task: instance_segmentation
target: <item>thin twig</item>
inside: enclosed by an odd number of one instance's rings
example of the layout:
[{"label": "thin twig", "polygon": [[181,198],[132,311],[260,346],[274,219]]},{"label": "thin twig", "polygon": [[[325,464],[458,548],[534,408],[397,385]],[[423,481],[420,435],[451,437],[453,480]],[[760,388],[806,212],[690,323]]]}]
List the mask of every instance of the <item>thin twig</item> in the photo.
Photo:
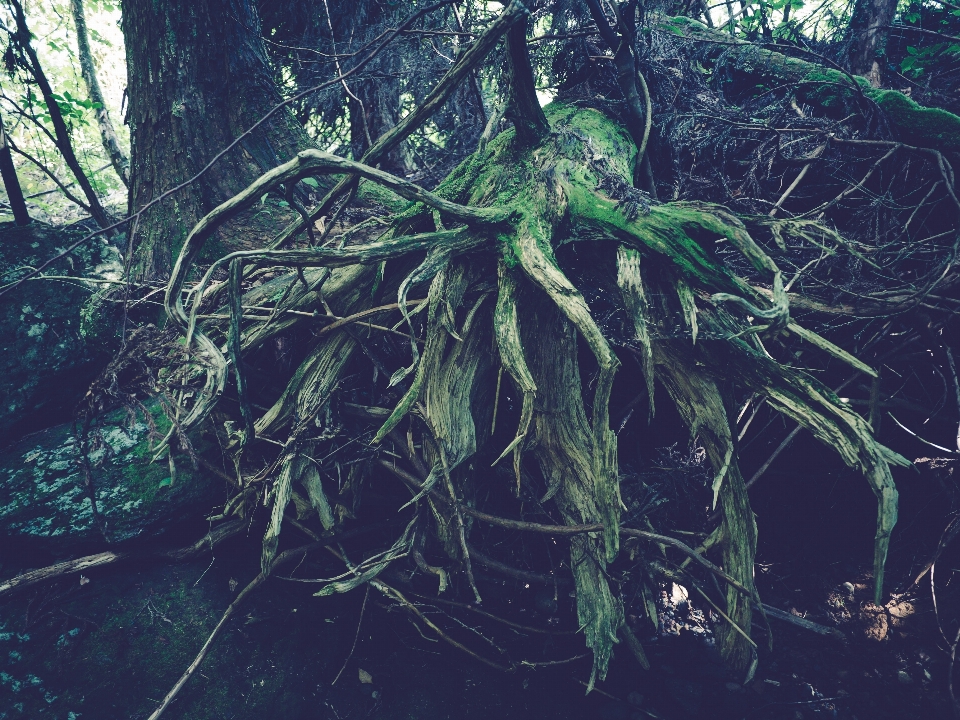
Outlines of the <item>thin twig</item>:
[{"label": "thin twig", "polygon": [[336,684],[346,667],[354,652],[359,636],[360,631],[365,609],[369,596],[369,586],[368,584],[365,592],[354,640],[350,650],[340,670],[337,675],[331,683],[331,687]]},{"label": "thin twig", "polygon": [[492,614],[474,606],[469,604],[437,598],[430,598],[416,593],[412,593],[432,603],[442,604],[467,610],[488,618],[518,630],[531,633],[553,635],[576,635],[580,631],[572,630],[552,630],[540,628],[519,624]]},{"label": "thin twig", "polygon": [[[491,524],[510,529],[554,535],[578,535],[588,533],[600,533],[605,529],[601,523],[576,525],[548,525],[515,520],[494,516],[463,505],[458,508],[462,513]],[[620,528],[620,534],[644,539],[673,547],[681,551],[702,567],[745,594],[751,598],[755,595],[740,583],[683,542],[671,537],[637,529],[627,528]],[[388,461],[380,460],[380,465],[409,484],[419,492],[423,489],[420,483],[411,475]],[[431,489],[431,497],[448,506],[452,503],[444,497]]]},{"label": "thin twig", "polygon": [[[952,352],[948,344],[943,346],[948,360],[948,366],[951,372],[958,412],[960,410],[960,380],[958,380],[958,376]],[[957,438],[956,443],[958,452],[960,450],[960,425],[958,425]]]},{"label": "thin twig", "polygon": [[947,682],[948,693],[952,702],[955,716],[960,718],[960,706],[955,695],[953,677],[954,679],[954,669],[958,644],[960,644],[960,629],[959,627],[956,636],[953,642],[950,646],[949,662],[948,667],[948,684]]},{"label": "thin twig", "polygon": [[289,550],[279,555],[238,594],[225,611],[197,655],[154,712],[149,716],[148,720],[158,720],[199,667],[209,652],[214,642],[219,636],[229,620],[243,601],[267,579],[271,571],[284,562],[316,547],[319,543],[311,543],[295,549]]},{"label": "thin twig", "polygon": [[[809,170],[812,166],[814,162],[807,162],[791,184],[780,197],[768,214],[769,217],[774,217],[782,205],[790,196],[806,175]],[[817,159],[823,152],[828,147],[829,141],[816,149],[808,158],[812,161]]]}]

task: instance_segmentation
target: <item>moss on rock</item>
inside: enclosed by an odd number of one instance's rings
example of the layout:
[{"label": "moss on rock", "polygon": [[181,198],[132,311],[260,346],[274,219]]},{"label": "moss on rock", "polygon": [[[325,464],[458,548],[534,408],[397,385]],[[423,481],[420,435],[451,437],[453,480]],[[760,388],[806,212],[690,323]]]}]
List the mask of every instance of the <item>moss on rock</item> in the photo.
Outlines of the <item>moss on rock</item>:
[{"label": "moss on rock", "polygon": [[[93,481],[107,541],[114,543],[161,532],[171,524],[194,512],[201,512],[213,507],[217,497],[215,482],[202,472],[194,469],[186,455],[176,458],[176,479],[173,483],[167,458],[151,464],[149,425],[143,417],[132,419],[121,409],[109,415],[99,433],[97,448],[90,453]],[[100,539],[101,533],[94,520],[72,424],[65,424],[29,436],[0,454],[0,534],[13,538],[31,539],[55,546]],[[163,434],[170,426],[158,403],[148,406],[158,432]]]},{"label": "moss on rock", "polygon": [[[107,324],[102,322],[84,334],[81,328],[83,309],[103,284],[66,279],[28,281],[0,299],[0,399],[0,446],[27,433],[67,420],[100,365],[105,364],[114,345]],[[11,223],[0,224],[0,285],[15,281],[83,236],[83,231],[58,229],[36,222],[26,227],[16,227]],[[62,278],[118,278],[121,268],[117,251],[104,240],[97,238],[83,244],[45,270],[46,275]]]}]

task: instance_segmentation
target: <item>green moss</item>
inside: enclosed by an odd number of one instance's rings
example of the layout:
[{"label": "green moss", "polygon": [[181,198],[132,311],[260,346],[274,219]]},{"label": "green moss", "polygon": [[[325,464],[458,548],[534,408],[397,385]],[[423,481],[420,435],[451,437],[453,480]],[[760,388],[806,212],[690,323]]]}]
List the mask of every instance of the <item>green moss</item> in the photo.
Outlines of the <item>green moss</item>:
[{"label": "green moss", "polygon": [[866,94],[883,109],[894,126],[900,139],[911,144],[935,149],[944,152],[960,152],[960,116],[938,108],[925,108],[901,93],[893,90],[877,90],[871,89]]},{"label": "green moss", "polygon": [[367,182],[361,182],[358,192],[358,196],[362,201],[370,202],[384,206],[390,212],[400,212],[409,205],[409,201],[402,198],[386,188],[375,183]]},{"label": "green moss", "polygon": [[835,114],[862,111],[860,94],[877,104],[885,113],[898,139],[912,145],[947,152],[960,152],[960,116],[938,108],[925,108],[898,91],[872,88],[864,77],[853,78],[842,72],[732,38],[723,32],[708,28],[692,18],[676,17],[662,21],[660,28],[696,40],[705,40],[704,51],[708,57],[719,59],[734,46],[734,51],[725,57],[726,68],[733,70],[742,85],[741,92],[760,92],[795,84],[799,97],[809,104],[820,107]]},{"label": "green moss", "polygon": [[699,235],[709,234],[715,237],[729,237],[733,229],[718,218],[703,210],[677,203],[652,207],[648,215],[629,221],[615,201],[602,199],[579,183],[572,183],[566,187],[571,213],[580,218],[619,232],[620,237],[670,260],[682,273],[704,289],[715,292],[722,288],[727,292],[741,293],[746,290],[739,281],[695,239]]},{"label": "green moss", "polygon": [[[178,471],[176,483],[160,485],[171,477],[166,457],[152,464],[153,442],[142,417],[132,421],[123,409],[107,416],[100,431],[100,439],[89,456],[99,511],[106,521],[110,541],[119,542],[157,531],[187,515],[209,509],[216,501],[215,484],[203,473],[194,468],[186,454],[176,458]],[[100,537],[100,531],[94,523],[70,423],[38,433],[0,453],[0,534],[66,543]],[[164,434],[170,426],[157,402],[147,405],[160,434]],[[203,439],[195,439],[194,449],[201,454],[207,446]]]}]

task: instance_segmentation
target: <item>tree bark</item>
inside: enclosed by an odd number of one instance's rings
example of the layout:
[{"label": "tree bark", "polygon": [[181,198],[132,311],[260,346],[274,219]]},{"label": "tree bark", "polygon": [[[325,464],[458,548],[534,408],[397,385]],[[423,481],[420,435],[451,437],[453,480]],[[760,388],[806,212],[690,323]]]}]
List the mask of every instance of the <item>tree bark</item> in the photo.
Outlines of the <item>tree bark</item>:
[{"label": "tree bark", "polygon": [[24,198],[13,161],[4,126],[0,118],[0,173],[16,225],[21,226],[29,224],[31,220],[27,210]]},{"label": "tree bark", "polygon": [[[367,67],[366,73],[372,73],[381,77],[363,77],[346,83],[348,91],[345,97],[349,111],[351,150],[354,159],[362,158],[373,143],[397,124],[400,110],[400,84],[397,75],[403,69],[397,65],[397,56],[388,54]],[[337,19],[355,39],[353,44],[357,45],[365,27],[370,29],[367,34],[373,35],[391,19],[392,10],[376,2],[367,2],[365,6],[356,8],[352,14],[342,15]],[[386,154],[379,164],[382,169],[401,175],[405,174],[405,168],[398,147]],[[341,68],[346,71],[355,64],[355,60]],[[335,48],[342,47],[334,43]]]},{"label": "tree bark", "polygon": [[884,55],[888,27],[892,22],[897,6],[897,0],[856,0],[849,27],[849,47],[847,61],[847,66],[851,73],[866,77],[873,87],[879,87],[882,81],[880,61]]},{"label": "tree bark", "polygon": [[[134,214],[164,193],[195,177],[213,158],[282,101],[262,43],[257,5],[250,0],[129,0],[123,4],[122,27],[126,39],[132,170],[129,207]],[[240,191],[262,173],[292,158],[298,151],[313,145],[290,111],[284,107],[208,169],[200,180],[190,183],[144,211],[137,220],[134,240],[135,254],[131,278],[140,281],[169,276],[172,260],[192,226],[212,208]],[[244,242],[238,228],[221,236],[237,246]]]},{"label": "tree bark", "polygon": [[[351,95],[347,97],[350,116],[351,150],[353,158],[360,159],[375,141],[396,125],[399,120],[399,83],[393,79],[378,79],[364,78],[350,84]],[[395,149],[387,153],[379,165],[383,170],[402,175],[406,173],[399,150]]]},{"label": "tree bark", "polygon": [[99,84],[91,51],[83,5],[83,0],[71,0],[72,8],[77,34],[78,55],[82,76],[87,87],[90,100],[97,105],[95,112],[103,146],[114,169],[125,186],[129,186],[129,161],[121,146],[108,112],[101,88]]},{"label": "tree bark", "polygon": [[31,43],[31,34],[27,24],[22,5],[18,0],[11,0],[11,6],[14,12],[17,29],[16,37],[18,43],[29,58],[32,73],[46,104],[55,133],[58,149],[74,175],[87,200],[91,214],[99,225],[104,228],[111,224],[110,218],[102,206],[97,195],[82,168],[73,150],[68,129],[50,84],[43,70],[38,57]]},{"label": "tree bark", "polygon": [[506,116],[515,124],[517,144],[524,148],[536,146],[549,132],[549,126],[536,94],[536,88],[530,58],[526,47],[527,21],[525,17],[507,31],[508,81],[510,93],[506,112]]}]

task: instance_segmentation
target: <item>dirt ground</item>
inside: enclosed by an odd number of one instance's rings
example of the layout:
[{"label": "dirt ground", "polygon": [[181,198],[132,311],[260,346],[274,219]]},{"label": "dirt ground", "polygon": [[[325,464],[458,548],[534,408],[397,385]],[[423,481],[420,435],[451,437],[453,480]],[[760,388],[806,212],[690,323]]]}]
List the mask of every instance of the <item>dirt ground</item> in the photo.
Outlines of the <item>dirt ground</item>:
[{"label": "dirt ground", "polygon": [[[724,670],[709,639],[716,614],[689,589],[664,585],[660,624],[656,630],[630,606],[626,611],[647,651],[652,669],[645,671],[623,646],[618,647],[608,678],[585,696],[590,663],[576,630],[572,598],[561,596],[556,608],[540,601],[541,590],[478,571],[485,611],[546,632],[521,632],[462,609],[435,602],[436,582],[393,574],[389,579],[420,604],[424,613],[459,641],[494,659],[500,646],[530,662],[509,675],[492,669],[442,643],[419,622],[373,591],[366,599],[362,590],[331,598],[314,598],[315,585],[273,579],[246,603],[166,716],[171,718],[214,719],[267,717],[345,719],[534,718],[797,720],[804,718],[876,719],[952,718],[948,689],[949,651],[960,624],[960,598],[953,575],[960,558],[950,545],[936,563],[936,609],[928,572],[913,583],[930,559],[952,517],[955,460],[925,460],[901,476],[902,511],[891,557],[886,605],[872,605],[871,551],[874,504],[864,481],[822,452],[810,463],[817,445],[802,440],[753,492],[761,540],[756,579],[765,603],[839,630],[846,640],[829,639],[771,619],[772,650],[760,618],[754,629],[760,664],[750,684]],[[213,556],[188,564],[133,563],[109,567],[27,590],[0,604],[0,719],[25,718],[146,718],[183,671],[237,591],[257,573],[259,538],[255,532],[219,547]],[[4,577],[45,561],[7,543],[2,554]],[[322,577],[337,567],[321,559],[306,560],[296,575]],[[204,528],[182,528],[184,543],[200,535]]]}]

